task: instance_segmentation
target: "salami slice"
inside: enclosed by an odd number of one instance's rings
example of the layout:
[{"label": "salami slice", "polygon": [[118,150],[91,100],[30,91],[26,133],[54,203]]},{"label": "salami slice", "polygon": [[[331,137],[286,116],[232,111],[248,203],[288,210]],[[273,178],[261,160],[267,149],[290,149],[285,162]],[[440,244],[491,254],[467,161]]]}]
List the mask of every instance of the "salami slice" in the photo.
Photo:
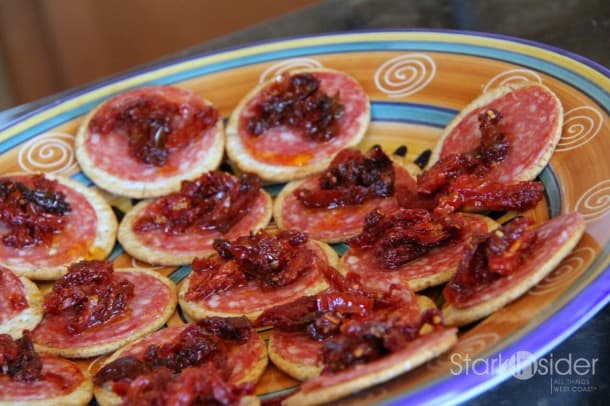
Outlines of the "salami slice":
[{"label": "salami slice", "polygon": [[298,392],[284,400],[283,405],[323,404],[384,382],[413,369],[449,350],[457,341],[457,329],[449,328],[436,331],[422,336],[410,342],[401,350],[369,363],[357,365],[351,368],[333,375],[322,375],[304,382]]},{"label": "salami slice", "polygon": [[19,277],[6,268],[0,267],[0,334],[8,334],[15,338],[21,337],[23,329],[33,330],[42,318],[42,310],[43,300],[38,288],[33,282],[23,277]]},{"label": "salami slice", "polygon": [[454,242],[448,246],[435,248],[422,256],[411,261],[395,269],[385,269],[377,260],[375,253],[370,249],[349,249],[340,260],[339,269],[341,273],[353,272],[360,275],[370,285],[382,288],[395,284],[402,286],[408,286],[416,292],[445,282],[452,277],[461,259],[465,244],[469,236],[479,233],[485,233],[497,227],[497,223],[486,217],[473,214],[457,214],[465,221],[465,228],[460,240]]},{"label": "salami slice", "polygon": [[333,249],[326,244],[311,240],[306,243],[306,247],[301,249],[310,251],[312,255],[316,255],[315,267],[286,286],[274,288],[263,288],[254,280],[250,280],[244,285],[215,293],[205,299],[195,300],[187,300],[187,293],[190,288],[193,274],[189,275],[181,287],[179,293],[179,304],[188,317],[194,320],[198,320],[208,316],[237,316],[244,315],[253,321],[264,310],[276,305],[290,302],[301,296],[312,295],[327,288],[328,286],[321,266],[335,266],[338,261],[337,255]]},{"label": "salami slice", "polygon": [[[0,240],[0,264],[10,269],[18,275],[37,280],[55,280],[65,273],[69,265],[82,259],[103,259],[109,254],[114,245],[118,225],[114,214],[111,208],[101,196],[94,190],[86,187],[68,178],[53,175],[45,173],[44,178],[57,182],[56,191],[64,194],[70,210],[63,215],[65,224],[64,228],[52,235],[50,242],[46,242],[21,248],[5,245]],[[38,175],[27,174],[12,174],[1,177],[4,179],[22,183],[29,187],[33,187],[33,178]],[[0,219],[0,236],[4,236],[8,231],[4,223]]]},{"label": "salami slice", "polygon": [[302,332],[290,332],[274,329],[269,341],[269,356],[272,362],[279,368],[293,377],[302,381],[316,377],[321,373],[322,369],[321,361],[319,356],[323,343],[319,341],[312,340],[308,333]]},{"label": "salami slice", "polygon": [[501,87],[480,96],[462,110],[445,129],[429,161],[429,166],[451,154],[468,152],[477,148],[481,137],[478,119],[479,115],[490,108],[502,114],[501,128],[508,141],[509,147],[507,156],[485,175],[485,179],[495,182],[509,182],[533,180],[547,164],[561,135],[563,120],[563,109],[561,103],[555,94],[545,86],[537,84],[526,84],[518,86],[512,85]]},{"label": "salami slice", "polygon": [[305,180],[292,182],[286,185],[277,197],[273,209],[274,219],[280,229],[293,229],[302,230],[315,239],[330,243],[340,242],[359,234],[362,230],[366,215],[374,208],[378,208],[384,212],[390,213],[399,208],[398,194],[412,192],[415,196],[416,184],[415,180],[407,170],[398,164],[394,163],[395,180],[394,185],[396,192],[392,197],[378,197],[367,200],[361,204],[336,207],[331,209],[323,208],[307,208],[297,197],[295,192],[301,188],[310,188],[315,190],[319,182],[321,175],[315,175]]},{"label": "salami slice", "polygon": [[576,212],[558,216],[540,225],[535,229],[537,237],[524,261],[514,272],[495,280],[489,284],[484,284],[477,287],[473,295],[468,299],[455,304],[449,304],[442,309],[445,322],[449,325],[464,325],[484,317],[498,310],[507,304],[521,296],[538,283],[558,265],[573,249],[579,241],[585,230],[583,216]]},{"label": "salami slice", "polygon": [[[280,182],[298,179],[322,170],[341,149],[358,144],[364,135],[370,120],[370,110],[368,97],[362,87],[351,77],[344,73],[328,69],[307,69],[294,71],[261,84],[244,97],[234,111],[227,126],[227,152],[232,162],[242,170],[256,173],[264,179]],[[289,125],[283,121],[300,121],[293,117],[267,125],[257,134],[252,133],[252,120],[257,118],[261,110],[275,110],[270,115],[274,118],[283,114],[280,105],[295,104],[302,100],[298,94],[292,98],[284,92],[277,95],[277,87],[296,77],[317,82],[317,91],[306,90],[312,97],[319,96],[326,101],[304,99],[308,106],[331,105],[338,103],[338,107],[330,111],[316,111],[296,114],[296,117],[315,115],[314,122],[308,121],[299,126]],[[307,136],[301,127],[309,129],[318,128],[324,121],[330,121],[333,134],[328,139],[320,140],[313,136]],[[269,97],[288,98],[287,103],[279,103],[274,107],[269,104]],[[313,85],[309,82],[305,86]]]},{"label": "salami slice", "polygon": [[167,265],[181,265],[190,264],[195,257],[208,255],[214,252],[213,245],[214,240],[218,238],[232,239],[266,227],[271,218],[272,206],[272,201],[269,195],[263,190],[259,189],[258,194],[248,206],[242,209],[244,215],[224,233],[217,228],[207,229],[199,227],[188,227],[182,232],[168,232],[161,228],[146,230],[136,230],[135,226],[140,219],[154,216],[157,209],[169,197],[162,197],[152,201],[142,201],[126,214],[119,227],[118,239],[125,250],[134,257],[148,263]]},{"label": "salami slice", "polygon": [[71,358],[84,358],[104,354],[110,352],[160,328],[174,312],[176,304],[176,289],[173,282],[155,272],[147,270],[123,269],[114,272],[134,285],[133,297],[129,299],[126,312],[121,316],[106,323],[89,328],[78,334],[72,334],[67,331],[65,318],[60,314],[46,314],[42,321],[33,333],[33,339],[37,347],[43,351]]},{"label": "salami slice", "polygon": [[55,406],[87,404],[92,399],[93,386],[90,378],[83,373],[79,366],[72,362],[50,354],[41,354],[42,368],[41,379],[29,382],[15,381],[7,375],[0,374],[0,405],[50,405]]},{"label": "salami slice", "polygon": [[[182,180],[194,178],[207,171],[216,168],[222,159],[224,144],[223,123],[214,107],[207,101],[187,90],[166,86],[158,86],[131,90],[117,95],[96,108],[85,118],[76,136],[76,157],[83,171],[100,187],[116,194],[137,198],[160,196],[178,190]],[[137,146],[139,153],[148,153],[144,157],[130,153],[134,138],[146,135],[141,133],[151,133],[152,142]],[[182,138],[177,141],[173,138],[179,133]]]},{"label": "salami slice", "polygon": [[[245,343],[238,344],[225,341],[227,348],[227,355],[226,366],[232,371],[227,383],[236,384],[258,381],[265,369],[268,361],[265,343],[257,333],[253,332]],[[139,340],[117,351],[104,362],[100,368],[120,358],[130,356],[143,361],[145,350],[152,345],[159,346],[171,342],[192,324],[186,324],[166,328]],[[100,386],[95,386],[94,391],[96,399],[102,406],[121,404],[121,397],[112,391],[112,385],[108,382]]]}]

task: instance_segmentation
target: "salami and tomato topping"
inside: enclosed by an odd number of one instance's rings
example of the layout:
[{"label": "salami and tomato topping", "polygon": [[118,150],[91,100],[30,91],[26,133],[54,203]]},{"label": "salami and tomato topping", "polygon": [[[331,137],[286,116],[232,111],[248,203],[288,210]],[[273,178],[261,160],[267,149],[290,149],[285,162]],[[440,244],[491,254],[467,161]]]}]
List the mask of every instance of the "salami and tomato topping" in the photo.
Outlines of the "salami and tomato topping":
[{"label": "salami and tomato topping", "polygon": [[88,131],[103,135],[115,132],[123,133],[128,139],[128,150],[130,155],[141,162],[158,167],[166,164],[169,155],[172,151],[187,146],[201,137],[206,130],[214,126],[219,118],[219,112],[214,108],[205,104],[185,103],[179,104],[165,97],[160,93],[144,93],[140,92],[120,103],[106,103],[99,109],[89,123]]},{"label": "salami and tomato topping", "polygon": [[[228,360],[228,344],[245,344],[255,332],[249,320],[244,317],[226,318],[213,317],[201,320],[198,324],[189,325],[171,340],[158,344],[151,344],[146,347],[140,357],[129,355],[117,359],[103,366],[94,376],[94,383],[99,386],[111,381],[112,390],[124,399],[125,404],[141,398],[148,404],[155,399],[166,399],[168,403],[162,404],[175,404],[172,396],[180,392],[184,397],[207,401],[215,400],[221,404],[229,404],[236,399],[232,396],[240,396],[253,393],[254,384],[231,385],[227,383],[232,373],[232,367]],[[188,383],[187,387],[181,387]],[[217,387],[218,391],[212,390]]]},{"label": "salami and tomato topping", "polygon": [[150,205],[144,215],[137,219],[134,225],[134,231],[144,233],[154,230],[160,230],[168,234],[180,234],[192,231],[205,232],[211,230],[217,230],[224,233],[237,223],[247,214],[250,207],[259,197],[261,185],[261,179],[256,175],[245,173],[237,178],[225,172],[217,171],[211,171],[192,181],[186,180],[182,182],[180,191],[158,199]]},{"label": "salami and tomato topping", "polygon": [[8,228],[8,232],[2,236],[2,241],[5,246],[19,249],[44,244],[49,245],[54,235],[60,233],[65,227],[68,221],[65,215],[71,211],[70,205],[66,200],[66,195],[62,192],[57,190],[57,181],[48,179],[41,175],[33,175],[27,185],[20,181],[14,181],[10,179],[0,179],[0,222]]},{"label": "salami and tomato topping", "polygon": [[332,288],[327,291],[266,310],[260,315],[255,324],[260,326],[271,325],[278,330],[294,332],[305,332],[311,339],[322,343],[319,357],[324,366],[323,373],[336,373],[360,363],[367,363],[401,349],[409,342],[418,337],[423,324],[440,325],[441,319],[438,311],[428,311],[421,313],[412,292],[393,285],[383,292],[365,289],[358,275],[348,274],[345,278],[335,270],[329,269],[327,273]]},{"label": "salami and tomato topping", "polygon": [[258,103],[252,107],[253,115],[247,120],[247,132],[253,136],[260,136],[266,133],[270,128],[282,126],[286,126],[295,130],[303,136],[314,141],[323,142],[332,139],[339,131],[338,120],[343,116],[344,106],[339,101],[338,96],[331,97],[320,89],[320,81],[314,75],[307,73],[293,74],[285,73],[270,86],[263,90]]},{"label": "salami and tomato topping", "polygon": [[240,237],[233,241],[218,239],[214,242],[214,247],[218,254],[205,258],[197,258],[192,262],[193,274],[186,296],[187,300],[197,300],[206,299],[215,293],[246,285],[250,281],[255,281],[264,289],[275,289],[289,285],[299,279],[302,275],[315,268],[319,259],[306,245],[308,239],[304,233],[288,230],[272,234],[262,230],[256,233]]},{"label": "salami and tomato topping", "polygon": [[70,265],[67,274],[54,283],[52,290],[44,299],[44,313],[60,316],[65,324],[66,331],[73,335],[78,334],[92,327],[106,323],[125,314],[128,300],[134,295],[134,285],[129,281],[116,275],[111,262],[107,261],[81,261]]},{"label": "salami and tomato topping", "polygon": [[21,338],[13,340],[11,336],[7,334],[0,334],[0,374],[7,375],[14,381],[25,382],[32,382],[41,379],[42,367],[42,362],[33,345],[31,336],[29,331],[25,330]]},{"label": "salami and tomato topping", "polygon": [[464,225],[460,217],[452,216],[438,217],[423,209],[402,209],[387,215],[376,209],[369,213],[365,220],[363,233],[347,241],[351,248],[372,250],[378,263],[383,269],[390,270],[396,269],[440,246],[448,245],[460,239],[462,229]]},{"label": "salami and tomato topping", "polygon": [[331,208],[362,204],[364,201],[379,197],[389,197],[394,195],[394,169],[392,161],[382,150],[380,146],[374,146],[365,154],[354,148],[348,148],[341,151],[333,160],[330,165],[319,178],[317,188],[313,189],[302,187],[295,191],[296,197],[308,208]]},{"label": "salami and tomato topping", "polygon": [[516,271],[519,267],[530,254],[537,240],[537,234],[533,227],[533,220],[525,217],[517,217],[502,227],[486,234],[473,235],[468,242],[456,273],[444,289],[443,293],[448,302],[454,304],[459,303],[470,298],[485,286]]}]

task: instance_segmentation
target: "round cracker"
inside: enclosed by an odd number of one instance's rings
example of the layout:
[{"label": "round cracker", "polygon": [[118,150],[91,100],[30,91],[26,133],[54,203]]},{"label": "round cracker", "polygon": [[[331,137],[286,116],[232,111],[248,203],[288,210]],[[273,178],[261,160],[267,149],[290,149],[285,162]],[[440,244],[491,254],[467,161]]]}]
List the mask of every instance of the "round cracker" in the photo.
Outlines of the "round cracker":
[{"label": "round cracker", "polygon": [[332,401],[384,382],[415,368],[447,351],[457,343],[457,329],[451,328],[427,334],[411,342],[405,349],[367,364],[361,364],[335,375],[321,376],[314,379],[323,381],[320,386],[306,390],[302,389],[282,402],[285,406],[317,405]]},{"label": "round cracker", "polygon": [[[83,120],[75,138],[75,152],[76,158],[83,172],[99,187],[115,194],[135,198],[147,198],[165,195],[179,190],[182,181],[196,178],[203,173],[218,167],[223,157],[224,147],[224,126],[222,118],[218,119],[215,127],[208,136],[214,137],[214,141],[205,159],[188,170],[182,171],[175,175],[152,181],[142,181],[130,180],[107,171],[96,166],[85,145],[85,141],[89,135],[88,127],[91,120],[97,112],[105,103],[102,103],[90,112]],[[196,95],[200,99],[208,106],[213,106],[211,102]],[[188,148],[197,148],[199,144],[193,144]]]},{"label": "round cracker", "polygon": [[28,279],[20,276],[19,278],[24,288],[24,296],[28,304],[28,307],[24,309],[14,317],[0,324],[0,334],[8,334],[14,339],[21,338],[24,329],[32,330],[38,325],[42,318],[43,314],[43,297],[39,290],[37,285]]},{"label": "round cracker", "polygon": [[427,166],[429,168],[440,159],[440,155],[445,141],[464,118],[472,112],[481,108],[487,105],[491,102],[512,92],[518,89],[529,87],[537,88],[551,96],[558,108],[558,119],[555,127],[551,129],[552,139],[550,143],[546,144],[544,151],[540,158],[529,167],[524,168],[523,171],[512,181],[526,181],[535,179],[548,163],[561,137],[563,122],[563,108],[561,102],[554,92],[544,85],[532,83],[520,83],[518,84],[510,84],[503,86],[482,94],[461,110],[459,114],[453,118],[444,130],[432,153]]},{"label": "round cracker", "polygon": [[[101,355],[109,353],[153,332],[161,328],[174,313],[176,308],[177,301],[176,286],[170,279],[154,271],[145,269],[117,269],[114,271],[118,273],[125,272],[132,272],[143,273],[156,279],[166,285],[169,291],[169,300],[162,309],[161,316],[156,319],[152,320],[138,330],[132,331],[130,336],[117,339],[93,345],[75,348],[67,347],[55,347],[38,343],[35,343],[35,348],[40,352],[44,352],[57,355],[68,358],[87,358]],[[96,327],[99,329],[104,328],[104,325]],[[111,324],[108,328],[112,328]]]},{"label": "round cracker", "polygon": [[[239,170],[258,174],[263,179],[274,182],[285,182],[302,178],[321,171],[327,167],[338,151],[321,160],[311,162],[302,166],[276,165],[259,161],[251,155],[243,143],[238,132],[239,119],[247,103],[261,92],[260,91],[274,82],[277,78],[273,78],[263,83],[258,85],[243,97],[232,113],[226,129],[227,138],[226,145],[227,153],[230,160]],[[366,109],[360,119],[361,123],[358,129],[344,144],[342,148],[358,145],[364,136],[370,121],[370,104],[367,96]],[[326,72],[349,76],[346,73],[326,68],[308,68],[291,71],[290,74]]]},{"label": "round cracker", "polygon": [[[146,245],[139,239],[137,233],[134,232],[133,227],[139,217],[154,200],[147,200],[140,202],[124,216],[120,224],[118,232],[118,240],[127,253],[139,260],[147,263],[168,266],[188,265],[197,257],[207,256],[215,252],[213,248],[208,251],[202,251],[195,253],[164,250],[160,250]],[[271,220],[273,203],[271,198],[262,188],[260,191],[265,198],[265,211],[259,222],[250,231],[255,232],[266,227]]]},{"label": "round cracker", "polygon": [[[92,260],[101,259],[105,259],[110,253],[115,245],[118,223],[111,207],[97,191],[69,178],[61,176],[45,173],[44,176],[74,190],[85,198],[95,211],[97,219],[96,226],[96,235],[93,242],[89,248],[86,257],[80,256],[73,259],[68,263],[57,266],[40,267],[27,262],[27,255],[23,257],[23,262],[19,264],[12,264],[1,262],[0,265],[12,270],[15,274],[34,280],[54,280],[59,278],[64,275],[71,264],[84,259]],[[27,173],[11,173],[4,176],[19,175],[35,175]]]},{"label": "round cracker", "polygon": [[[257,382],[265,371],[268,364],[268,359],[266,347],[263,340],[257,333],[253,332],[257,336],[260,341],[260,345],[261,351],[254,365],[248,371],[243,378],[239,380],[236,384],[248,382]],[[96,400],[101,406],[117,406],[123,403],[122,398],[112,391],[108,385],[96,386],[93,389]],[[121,348],[111,355],[100,365],[100,369],[104,366],[122,357],[123,354],[139,344],[140,339]],[[255,396],[247,396],[242,399],[240,405],[257,405],[258,398]]]},{"label": "round cracker", "polygon": [[[83,382],[72,391],[67,394],[50,398],[43,399],[17,400],[4,401],[0,400],[0,406],[58,406],[81,405],[86,405],[91,401],[93,394],[93,385],[92,380],[88,373],[79,368],[80,371],[83,375]],[[62,362],[73,364],[72,361],[61,359]]]},{"label": "round cracker", "polygon": [[488,300],[472,306],[464,308],[457,308],[450,304],[446,304],[442,310],[444,322],[447,325],[462,326],[485,317],[500,309],[524,294],[536,285],[554,269],[555,269],[564,258],[569,255],[580,240],[585,230],[585,224],[582,220],[579,228],[574,231],[561,246],[557,248],[542,266],[535,268],[532,272],[517,280],[510,286]]},{"label": "round cracker", "polygon": [[[187,300],[186,295],[189,289],[192,272],[183,282],[178,295],[178,299],[181,309],[189,320],[200,320],[204,318],[213,316],[226,317],[232,317],[245,316],[252,321],[255,321],[258,317],[265,309],[260,309],[246,313],[238,312],[233,313],[217,311],[207,308],[199,302]],[[315,240],[309,240],[319,246],[323,251],[329,264],[334,267],[338,262],[338,255],[329,245]],[[321,277],[318,283],[305,291],[299,293],[299,297],[301,296],[314,295],[328,288],[328,284],[325,278]],[[276,305],[272,303],[269,307]]]}]

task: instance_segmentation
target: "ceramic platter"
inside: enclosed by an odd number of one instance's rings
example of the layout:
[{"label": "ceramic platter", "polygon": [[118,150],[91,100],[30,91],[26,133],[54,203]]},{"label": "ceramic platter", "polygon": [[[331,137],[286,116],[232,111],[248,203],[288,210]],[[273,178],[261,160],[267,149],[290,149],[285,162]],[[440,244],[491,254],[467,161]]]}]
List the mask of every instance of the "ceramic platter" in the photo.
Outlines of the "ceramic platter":
[{"label": "ceramic platter", "polygon": [[[572,211],[581,211],[587,223],[586,234],[572,254],[551,274],[525,296],[470,328],[460,332],[459,342],[450,353],[388,383],[355,395],[344,402],[351,404],[369,404],[373,402],[456,402],[465,400],[510,377],[510,371],[501,369],[492,374],[453,374],[450,354],[507,359],[524,350],[540,357],[576,330],[608,302],[610,281],[610,166],[609,71],[600,65],[560,50],[516,39],[464,32],[385,31],[327,35],[266,42],[246,47],[191,57],[117,78],[68,96],[4,126],[0,134],[0,171],[40,171],[66,174],[86,184],[92,184],[81,172],[75,160],[72,146],[77,127],[85,114],[93,107],[116,93],[138,86],[168,84],[190,89],[212,101],[226,118],[244,94],[259,82],[290,68],[321,66],[343,70],[357,78],[371,97],[372,123],[361,146],[364,150],[374,144],[382,144],[389,152],[402,145],[408,146],[408,157],[414,159],[422,152],[433,147],[443,128],[460,109],[483,92],[503,84],[528,81],[546,84],[560,97],[565,110],[563,135],[549,165],[540,176],[546,187],[546,199],[532,213],[539,220]],[[297,383],[271,366],[257,387],[258,394],[266,397],[283,393]],[[151,267],[132,260],[118,246],[112,254],[117,266]],[[157,268],[179,284],[190,268]],[[125,211],[132,202],[115,198],[112,202]],[[184,322],[177,313],[169,324]]]}]

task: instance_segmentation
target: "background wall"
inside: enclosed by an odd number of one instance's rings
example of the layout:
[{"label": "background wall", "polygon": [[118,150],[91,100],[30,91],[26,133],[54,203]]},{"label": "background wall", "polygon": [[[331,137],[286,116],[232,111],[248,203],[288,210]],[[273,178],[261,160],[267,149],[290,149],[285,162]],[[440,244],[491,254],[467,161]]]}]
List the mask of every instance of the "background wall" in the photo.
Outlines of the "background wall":
[{"label": "background wall", "polygon": [[0,0],[0,110],[114,74],[186,48],[320,1],[315,0],[136,0]]}]

